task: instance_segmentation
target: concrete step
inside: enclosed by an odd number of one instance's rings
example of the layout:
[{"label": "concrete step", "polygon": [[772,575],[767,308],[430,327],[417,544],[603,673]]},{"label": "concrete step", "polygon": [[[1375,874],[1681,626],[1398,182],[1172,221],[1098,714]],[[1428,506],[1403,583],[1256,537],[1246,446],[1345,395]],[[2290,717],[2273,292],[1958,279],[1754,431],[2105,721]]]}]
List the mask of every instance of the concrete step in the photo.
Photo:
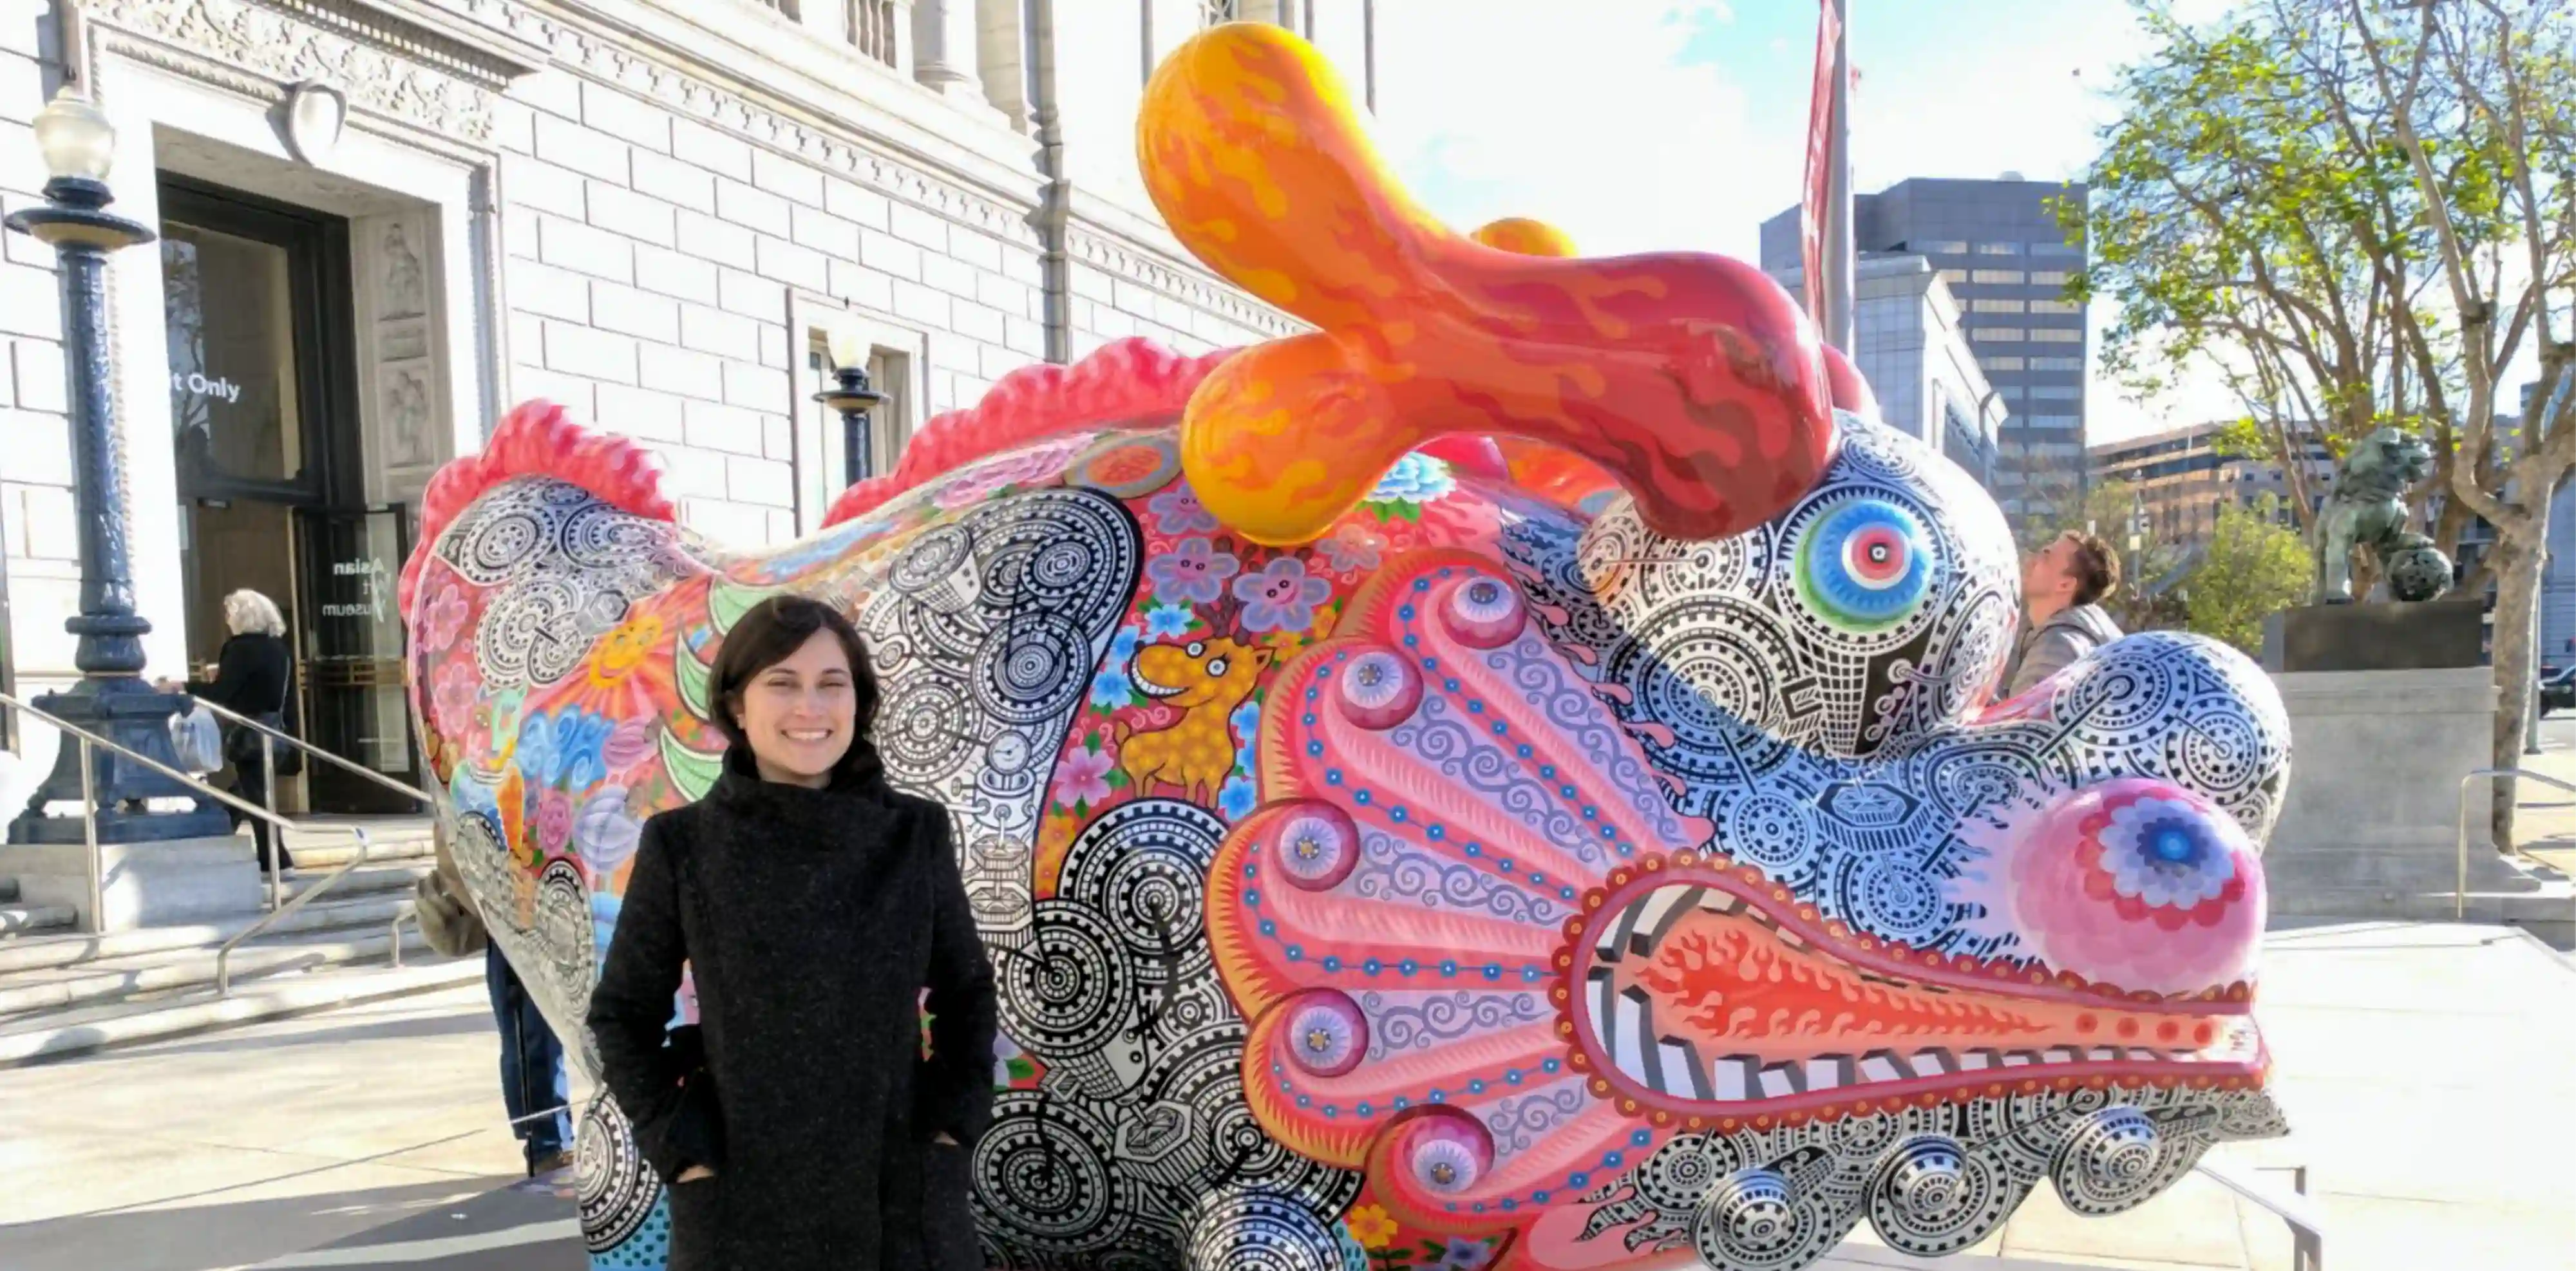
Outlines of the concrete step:
[{"label": "concrete step", "polygon": [[[144,928],[101,935],[66,933],[0,938],[0,975],[40,968],[73,966],[99,959],[166,950],[213,947],[259,921],[258,913],[213,923]],[[411,909],[410,894],[386,892],[345,898],[334,891],[268,929],[276,935],[348,928],[385,927],[395,915]]]},{"label": "concrete step", "polygon": [[72,907],[60,905],[40,905],[14,903],[0,904],[0,936],[14,936],[70,928],[75,924],[77,913]]},{"label": "concrete step", "polygon": [[[2311,887],[2293,890],[2267,888],[2270,911],[2280,917],[2319,917],[2356,920],[2454,922],[2455,902],[2451,889],[2408,891],[2371,887]],[[2500,893],[2472,891],[2466,896],[2465,922],[2521,926],[2555,948],[2567,948],[2576,938],[2576,884],[2559,880],[2533,892]]]},{"label": "concrete step", "polygon": [[[334,835],[307,843],[290,842],[289,847],[298,870],[325,870],[336,867],[358,856],[355,844],[343,836]],[[429,836],[387,838],[371,834],[366,858],[371,862],[435,861],[435,840]]]},{"label": "concrete step", "polygon": [[[2265,857],[2265,879],[2271,889],[2288,890],[2311,886],[2381,887],[2404,891],[2453,890],[2458,882],[2460,864],[2450,852],[2435,854],[2359,850],[2332,854],[2309,852]],[[2489,851],[2482,856],[2474,849],[2469,862],[2468,882],[2472,890],[2500,893],[2535,892],[2543,889],[2549,879],[2534,871],[2516,869]]]},{"label": "concrete step", "polygon": [[[434,861],[419,860],[385,865],[362,865],[341,876],[323,895],[335,899],[390,893],[410,894],[418,879],[434,870]],[[286,872],[282,894],[289,900],[320,887],[330,875],[331,870],[298,868]]]},{"label": "concrete step", "polygon": [[476,957],[410,963],[403,967],[347,967],[281,975],[236,989],[230,997],[217,999],[206,990],[168,1001],[133,1001],[72,1011],[0,1029],[0,1068],[94,1050],[395,997],[438,991],[480,981],[484,960]]},{"label": "concrete step", "polygon": [[[0,977],[0,1030],[38,1013],[57,1013],[94,1004],[137,1000],[210,986],[217,982],[217,947],[157,951],[92,961],[74,966],[23,971]],[[237,986],[268,977],[388,957],[391,937],[390,917],[383,928],[352,928],[296,933],[280,938],[262,937],[235,950],[231,960],[231,980]],[[416,926],[406,926],[402,932],[404,957],[429,956],[430,949]]]},{"label": "concrete step", "polygon": [[399,843],[431,843],[434,839],[435,821],[428,816],[351,816],[314,815],[294,818],[294,828],[287,833],[287,847],[300,858],[309,845],[317,849],[339,849],[351,842],[348,829],[362,828],[375,848]]}]

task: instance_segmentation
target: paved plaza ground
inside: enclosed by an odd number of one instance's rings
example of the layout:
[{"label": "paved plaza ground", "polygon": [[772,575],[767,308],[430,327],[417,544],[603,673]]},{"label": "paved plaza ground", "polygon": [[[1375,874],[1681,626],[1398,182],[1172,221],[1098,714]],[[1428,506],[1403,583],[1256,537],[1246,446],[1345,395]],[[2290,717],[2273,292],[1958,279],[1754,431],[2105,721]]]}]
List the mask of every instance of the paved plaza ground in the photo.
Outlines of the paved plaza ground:
[{"label": "paved plaza ground", "polygon": [[[422,1271],[572,1271],[584,1265],[567,1178],[523,1183],[517,1148],[503,1128],[494,1033],[479,986],[0,1072],[0,1175],[0,1267],[13,1271],[214,1271],[219,1268],[383,1267]],[[2329,1222],[2327,1256],[2335,1271],[2576,1270],[2576,1216],[2567,1205],[2566,1136],[2576,1124],[2576,1083],[2564,1075],[2576,1045],[2576,964],[2515,931],[2479,927],[2348,924],[2276,931],[2270,947],[2261,1015],[2279,1060],[2276,1089],[2297,1130],[2289,1140],[2223,1149],[2224,1164],[2279,1190],[2288,1180],[2263,1168],[2304,1164]],[[2076,1219],[2043,1188],[1978,1256],[1924,1264],[1855,1242],[1838,1265],[2003,1269],[2055,1265],[2254,1269],[2288,1268],[2290,1240],[2280,1221],[2195,1177],[2140,1210],[2109,1220]]]}]

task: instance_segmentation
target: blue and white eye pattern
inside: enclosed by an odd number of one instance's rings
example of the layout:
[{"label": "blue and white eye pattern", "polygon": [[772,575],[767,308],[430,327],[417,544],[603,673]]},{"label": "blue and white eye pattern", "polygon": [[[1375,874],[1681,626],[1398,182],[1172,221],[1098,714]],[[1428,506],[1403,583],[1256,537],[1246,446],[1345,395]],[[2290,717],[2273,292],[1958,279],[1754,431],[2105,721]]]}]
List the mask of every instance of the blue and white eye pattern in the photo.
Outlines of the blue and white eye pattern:
[{"label": "blue and white eye pattern", "polygon": [[1343,714],[1364,729],[1384,730],[1404,721],[1419,703],[1423,692],[1420,675],[1411,662],[1391,649],[1377,648],[1356,654],[1336,671]]},{"label": "blue and white eye pattern", "polygon": [[1356,1067],[1368,1048],[1368,1030],[1365,1017],[1352,999],[1334,990],[1315,990],[1299,996],[1288,1006],[1291,1013],[1286,1032],[1291,1059],[1302,1069],[1317,1076],[1340,1076]]},{"label": "blue and white eye pattern", "polygon": [[1863,496],[1847,499],[1821,512],[1808,523],[1797,540],[1793,567],[1800,596],[1819,618],[1839,629],[1857,633],[1879,632],[1904,621],[1920,607],[1931,587],[1935,564],[1931,537],[1915,514],[1886,499]]},{"label": "blue and white eye pattern", "polygon": [[1455,1194],[1473,1186],[1481,1174],[1481,1163],[1471,1144],[1458,1138],[1427,1133],[1416,1141],[1412,1153],[1411,1167],[1416,1183],[1435,1193]]},{"label": "blue and white eye pattern", "polygon": [[1331,889],[1351,873],[1358,859],[1356,826],[1346,812],[1329,804],[1314,803],[1282,818],[1271,841],[1276,861],[1293,885],[1311,892]]},{"label": "blue and white eye pattern", "polygon": [[1526,621],[1526,606],[1518,588],[1504,579],[1476,575],[1456,584],[1450,590],[1442,612],[1451,635],[1471,648],[1492,649],[1501,647],[1518,636]]}]

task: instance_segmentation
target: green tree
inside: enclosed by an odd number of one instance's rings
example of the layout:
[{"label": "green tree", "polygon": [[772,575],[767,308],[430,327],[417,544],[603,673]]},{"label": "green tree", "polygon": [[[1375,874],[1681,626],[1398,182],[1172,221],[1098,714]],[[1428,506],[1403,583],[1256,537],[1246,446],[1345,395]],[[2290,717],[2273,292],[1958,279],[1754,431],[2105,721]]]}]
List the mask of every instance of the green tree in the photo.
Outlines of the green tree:
[{"label": "green tree", "polygon": [[2251,655],[2259,654],[2265,617],[2308,600],[2313,587],[2312,554],[2302,533],[2283,522],[2285,512],[2276,496],[2266,493],[2251,507],[2230,504],[2219,509],[2212,537],[2181,584],[2186,629],[2226,642]]},{"label": "green tree", "polygon": [[[2090,238],[2092,267],[2070,290],[2115,301],[2120,315],[2106,342],[2105,367],[2149,395],[2186,367],[2218,370],[2245,400],[2249,437],[2282,463],[2303,526],[2311,497],[2300,453],[2311,430],[2336,450],[2383,423],[2414,428],[2432,441],[2439,465],[2426,491],[2447,494],[2432,532],[2447,551],[2473,516],[2494,524],[2498,541],[2484,563],[2496,580],[2497,760],[2518,757],[2532,653],[2548,493],[2576,462],[2576,328],[2576,93],[2576,0],[2248,0],[2212,26],[2189,27],[2149,0],[2136,0],[2159,46],[2118,82],[2122,117],[2106,130],[2088,207],[2061,214]],[[2534,365],[2533,405],[2514,424],[2499,381]],[[2510,842],[2513,793],[2502,782],[2494,828]]]}]

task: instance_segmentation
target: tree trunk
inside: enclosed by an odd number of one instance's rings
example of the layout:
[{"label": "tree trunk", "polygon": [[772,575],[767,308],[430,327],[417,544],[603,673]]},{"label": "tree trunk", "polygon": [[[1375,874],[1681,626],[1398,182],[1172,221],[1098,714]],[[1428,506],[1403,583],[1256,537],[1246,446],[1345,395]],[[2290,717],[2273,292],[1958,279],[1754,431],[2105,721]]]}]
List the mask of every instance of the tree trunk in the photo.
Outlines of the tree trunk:
[{"label": "tree trunk", "polygon": [[[2535,650],[2539,575],[2544,553],[2505,535],[2500,534],[2493,553],[2498,590],[2493,616],[2492,664],[2498,695],[2493,741],[2492,766],[2501,769],[2517,768],[2522,761]],[[2518,783],[2509,777],[2495,780],[2492,819],[2496,850],[2509,852],[2515,845],[2515,807]]]}]

